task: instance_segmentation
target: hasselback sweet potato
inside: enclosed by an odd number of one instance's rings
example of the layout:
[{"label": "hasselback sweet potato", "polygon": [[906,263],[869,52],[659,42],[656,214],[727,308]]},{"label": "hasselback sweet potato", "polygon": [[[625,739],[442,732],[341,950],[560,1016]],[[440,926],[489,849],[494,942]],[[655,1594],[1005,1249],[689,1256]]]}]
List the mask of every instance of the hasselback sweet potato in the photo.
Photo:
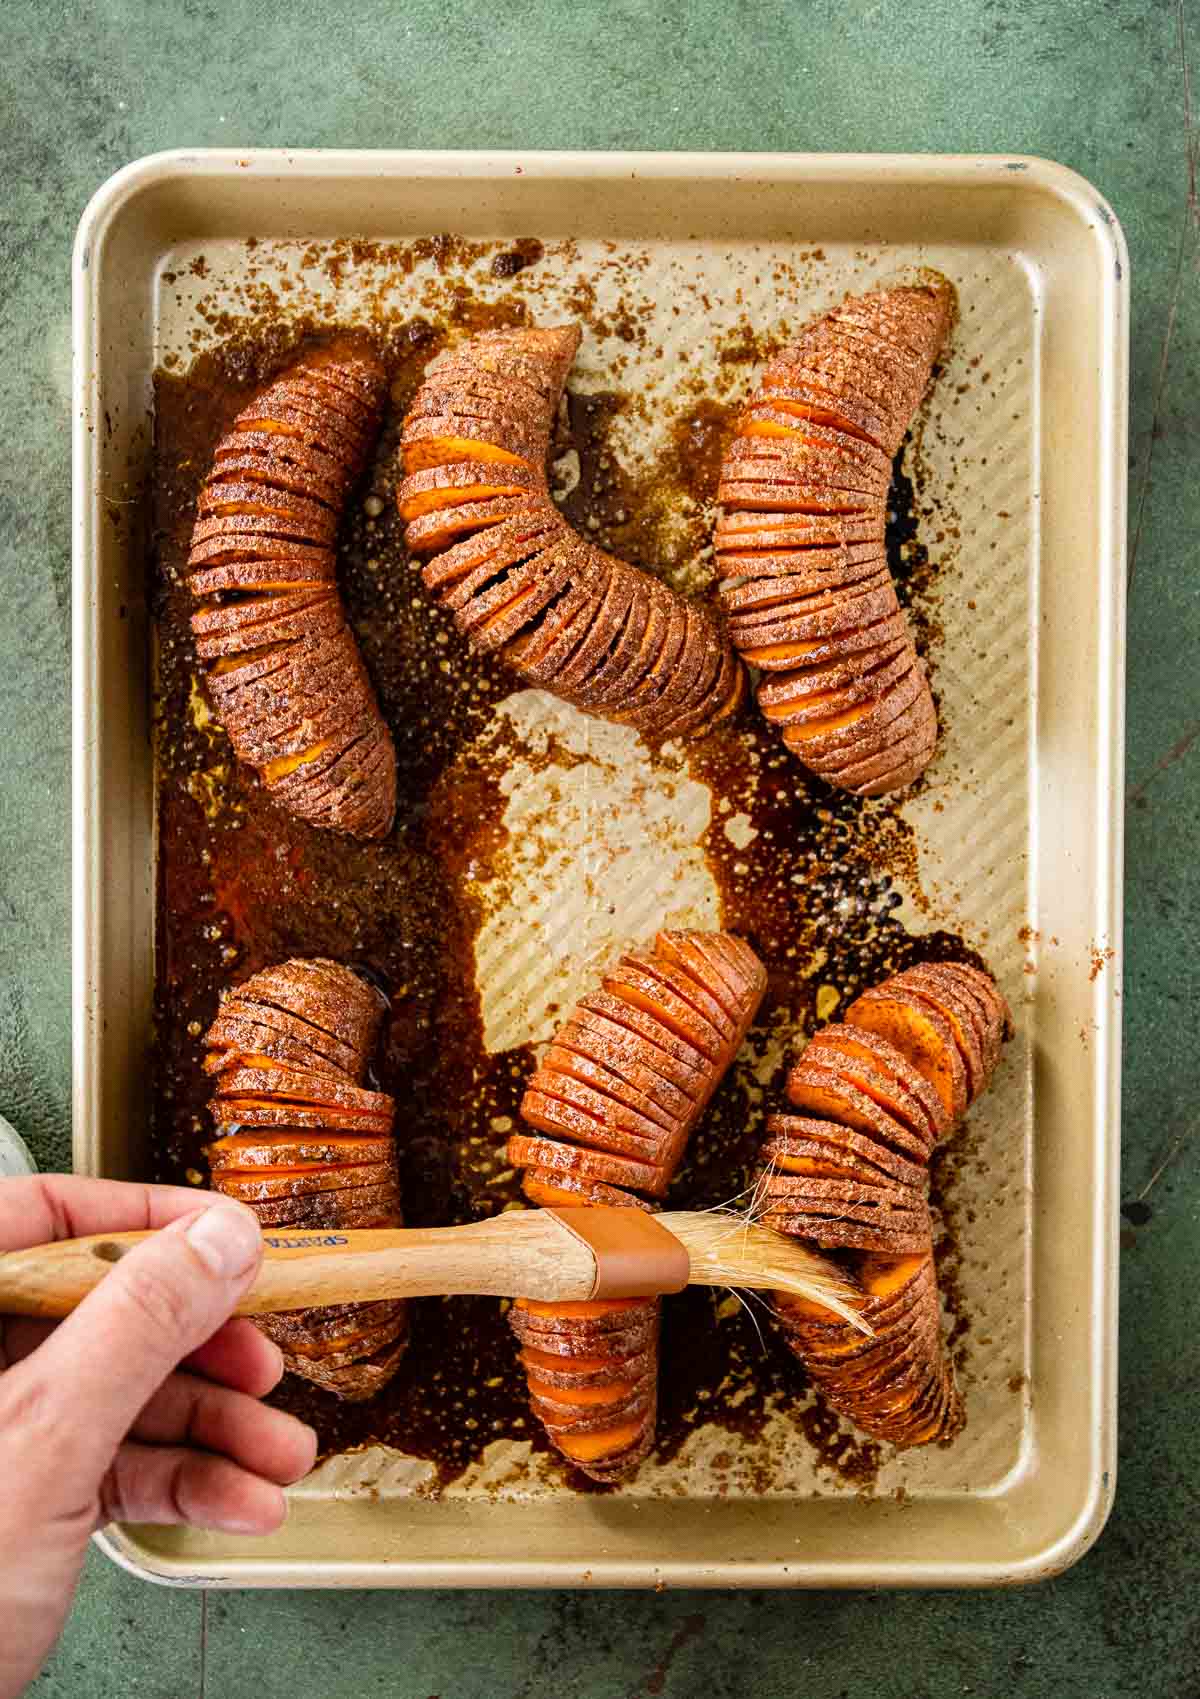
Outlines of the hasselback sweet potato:
[{"label": "hasselback sweet potato", "polygon": [[307,356],[264,388],[241,412],[218,445],[199,499],[189,558],[190,584],[198,603],[192,621],[198,657],[205,665],[207,691],[239,757],[283,805],[310,823],[369,839],[390,831],[395,807],[395,752],[337,593],[334,546],[341,507],[362,469],[380,423],[386,380],[379,363],[356,347],[341,346]]},{"label": "hasselback sweet potato", "polygon": [[948,1133],[987,1083],[1010,1025],[1008,1006],[989,974],[962,964],[926,964],[900,972],[849,1005],[844,1022],[820,1029],[789,1074],[786,1094],[797,1113],[769,1117],[757,1195],[762,1221],[830,1253],[862,1290],[862,1311],[875,1331],[870,1340],[829,1311],[783,1293],[775,1294],[774,1307],[782,1332],[824,1400],[873,1437],[905,1447],[953,1437],[962,1423],[962,1405],[942,1343],[927,1191],[927,1162],[935,1143]]},{"label": "hasselback sweet potato", "polygon": [[[393,1099],[362,1087],[384,1008],[382,997],[349,969],[329,961],[295,959],[259,972],[226,995],[207,1033],[205,1068],[215,1079],[211,1110],[219,1136],[207,1149],[214,1188],[253,1207],[263,1227],[324,1230],[401,1225],[399,1180],[392,1127]],[[281,1347],[287,1368],[347,1401],[371,1397],[395,1372],[407,1340],[407,1312],[403,1301],[386,1301],[280,1313],[256,1318],[258,1326]]]},{"label": "hasselback sweet potato", "polygon": [[[581,999],[560,1027],[525,1092],[520,1116],[542,1136],[515,1135],[508,1141],[507,1160],[523,1171],[523,1190],[532,1202],[547,1206],[591,1204],[645,1208],[664,1193],[680,1162],[689,1134],[740,1047],[765,991],[766,973],[749,945],[727,933],[659,932],[651,949],[625,953],[603,978],[602,989]],[[657,1388],[659,1299],[651,1298],[550,1305],[517,1299],[509,1315],[528,1377],[532,1408],[563,1455],[597,1481],[614,1481],[641,1462],[653,1445]]]},{"label": "hasselback sweet potato", "polygon": [[812,323],[767,366],[722,463],[714,556],[730,633],[743,658],[767,674],[758,689],[759,707],[793,753],[815,773],[846,790],[867,796],[896,791],[916,779],[933,756],[938,720],[927,680],[895,593],[885,555],[884,535],[891,464],[929,380],[950,323],[952,296],[948,283],[881,289],[846,302]]},{"label": "hasselback sweet potato", "polygon": [[701,733],[736,710],[744,690],[744,673],[719,622],[647,574],[599,549],[575,532],[551,500],[545,466],[562,388],[580,339],[577,326],[485,332],[432,362],[403,426],[401,449],[404,475],[397,497],[410,553],[424,558],[423,583],[478,649],[497,652],[524,682],[540,686],[587,712],[633,726],[655,737]]}]

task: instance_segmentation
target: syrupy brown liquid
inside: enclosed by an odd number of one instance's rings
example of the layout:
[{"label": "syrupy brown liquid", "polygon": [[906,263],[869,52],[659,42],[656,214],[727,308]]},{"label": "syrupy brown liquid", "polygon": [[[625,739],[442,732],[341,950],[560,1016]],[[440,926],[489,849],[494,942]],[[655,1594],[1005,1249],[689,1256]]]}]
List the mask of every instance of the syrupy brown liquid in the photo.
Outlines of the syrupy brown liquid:
[{"label": "syrupy brown liquid", "polygon": [[[238,763],[205,707],[192,645],[184,568],[195,500],[216,440],[252,388],[328,330],[275,318],[229,326],[228,339],[181,374],[157,374],[151,589],[155,617],[159,832],[154,1140],[157,1179],[202,1183],[209,1130],[201,1042],[222,988],[290,955],[329,956],[367,971],[388,993],[391,1011],[377,1061],[377,1085],[394,1095],[406,1218],[413,1225],[450,1225],[500,1211],[520,1196],[502,1157],[533,1053],[485,1054],[472,960],[479,884],[505,837],[496,757],[476,757],[472,745],[514,683],[497,662],[474,655],[425,596],[404,552],[393,499],[398,425],[425,363],[452,332],[525,318],[525,302],[486,305],[460,287],[444,320],[387,321],[370,334],[392,373],[391,410],[372,465],[346,512],[339,550],[341,592],[398,748],[397,827],[385,843],[364,844],[311,829],[276,806]],[[971,957],[951,934],[910,936],[897,917],[893,875],[916,875],[917,845],[897,809],[844,797],[806,775],[749,710],[690,754],[692,775],[712,787],[716,804],[705,848],[724,903],[724,925],[748,937],[768,965],[771,983],[750,1045],[779,1061],[751,1101],[744,1073],[729,1075],[694,1138],[669,1204],[703,1207],[736,1197],[748,1183],[765,1109],[781,1102],[781,1026],[799,1035],[840,1009],[857,991],[916,959]],[[496,1438],[523,1438],[545,1451],[499,1302],[455,1297],[415,1303],[411,1345],[395,1381],[370,1403],[348,1406],[293,1379],[274,1398],[316,1425],[324,1454],[379,1441],[435,1463],[442,1483],[456,1477]],[[664,1303],[658,1456],[669,1459],[701,1423],[726,1429],[734,1449],[795,1393],[799,1421],[827,1467],[858,1486],[873,1478],[881,1448],[855,1439],[802,1402],[801,1370],[725,1293],[693,1289]],[[653,478],[631,476],[612,449],[607,428],[627,399],[618,393],[570,398],[556,451],[577,450],[582,475],[563,509],[589,536],[651,570],[694,583],[730,409],[695,397],[686,402]],[[913,493],[900,458],[894,479],[889,547],[903,594],[916,596],[919,633],[932,634],[933,567],[913,543]],[[494,277],[539,263],[537,244],[514,248]],[[660,533],[657,522],[682,502],[696,518],[690,530]]]}]

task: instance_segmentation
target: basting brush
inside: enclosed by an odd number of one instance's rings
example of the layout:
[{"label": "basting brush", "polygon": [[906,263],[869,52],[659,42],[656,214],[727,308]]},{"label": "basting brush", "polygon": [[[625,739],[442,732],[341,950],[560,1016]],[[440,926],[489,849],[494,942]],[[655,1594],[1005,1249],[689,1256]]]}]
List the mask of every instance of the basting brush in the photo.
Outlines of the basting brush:
[{"label": "basting brush", "polygon": [[[585,1207],[507,1212],[484,1221],[446,1228],[353,1229],[340,1232],[265,1230],[263,1266],[236,1313],[250,1315],[345,1303],[440,1295],[493,1295],[562,1302],[671,1293],[691,1285],[782,1291],[824,1307],[871,1335],[859,1312],[861,1296],[835,1267],[793,1239],[729,1211],[667,1212],[655,1215],[628,1209]],[[133,1232],[69,1240],[0,1255],[0,1313],[54,1318],[68,1314],[104,1277],[113,1264],[149,1234]]]}]

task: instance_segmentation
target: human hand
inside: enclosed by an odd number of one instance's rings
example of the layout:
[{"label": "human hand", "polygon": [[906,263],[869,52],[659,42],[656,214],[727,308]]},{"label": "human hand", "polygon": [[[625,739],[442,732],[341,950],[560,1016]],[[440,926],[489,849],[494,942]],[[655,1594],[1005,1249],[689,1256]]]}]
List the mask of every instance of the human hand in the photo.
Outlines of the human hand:
[{"label": "human hand", "polygon": [[14,1699],[35,1676],[65,1621],[91,1532],[111,1520],[195,1526],[242,1534],[267,1534],[280,1526],[287,1512],[282,1486],[303,1477],[315,1461],[316,1435],[304,1424],[259,1402],[283,1374],[281,1353],[249,1321],[228,1318],[257,1271],[263,1254],[258,1223],[249,1209],[195,1190],[55,1176],[0,1180],[0,1252],[97,1233],[163,1228],[123,1258],[68,1318],[56,1323],[0,1317],[0,1699]]}]

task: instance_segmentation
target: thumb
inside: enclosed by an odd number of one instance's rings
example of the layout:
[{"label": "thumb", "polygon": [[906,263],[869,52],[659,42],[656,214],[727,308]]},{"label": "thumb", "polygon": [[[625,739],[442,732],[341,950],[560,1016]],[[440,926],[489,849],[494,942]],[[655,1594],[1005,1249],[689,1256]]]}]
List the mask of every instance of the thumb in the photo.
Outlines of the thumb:
[{"label": "thumb", "polygon": [[180,1361],[210,1338],[228,1318],[258,1270],[262,1256],[261,1232],[255,1215],[246,1207],[224,1200],[176,1220],[122,1258],[100,1284],[31,1356],[7,1376],[31,1374],[39,1384],[23,1389],[43,1411],[60,1411],[71,1426],[69,1471],[78,1483],[100,1477],[143,1406]]}]

